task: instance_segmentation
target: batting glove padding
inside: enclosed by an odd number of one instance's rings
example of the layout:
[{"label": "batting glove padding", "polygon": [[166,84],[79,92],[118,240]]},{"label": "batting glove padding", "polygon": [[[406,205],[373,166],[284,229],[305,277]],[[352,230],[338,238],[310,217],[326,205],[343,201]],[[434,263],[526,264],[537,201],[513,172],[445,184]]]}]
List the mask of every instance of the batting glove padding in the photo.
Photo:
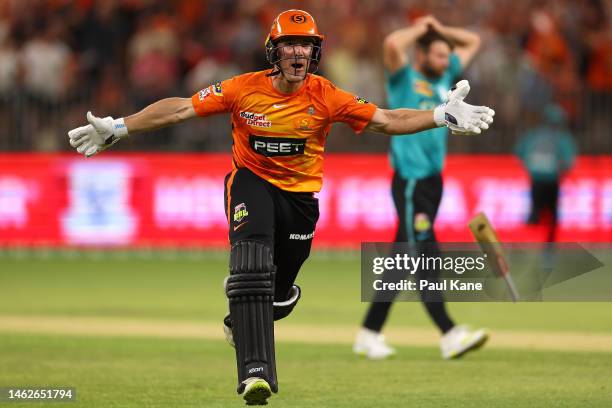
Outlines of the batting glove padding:
[{"label": "batting glove padding", "polygon": [[98,153],[107,149],[116,143],[121,139],[128,136],[128,131],[123,118],[117,119],[116,120],[109,116],[102,118],[98,118],[88,111],[87,118],[89,124],[81,127],[76,128],[68,132],[69,141],[72,147],[76,148],[78,153],[83,154],[87,157],[91,157]]},{"label": "batting glove padding", "polygon": [[447,102],[437,107],[434,111],[434,120],[438,126],[446,126],[451,130],[453,134],[467,135],[480,134],[482,130],[486,130],[493,121],[494,111],[486,106],[476,106],[465,103],[464,100],[470,90],[470,86],[468,80],[461,80],[448,93],[448,98]]}]

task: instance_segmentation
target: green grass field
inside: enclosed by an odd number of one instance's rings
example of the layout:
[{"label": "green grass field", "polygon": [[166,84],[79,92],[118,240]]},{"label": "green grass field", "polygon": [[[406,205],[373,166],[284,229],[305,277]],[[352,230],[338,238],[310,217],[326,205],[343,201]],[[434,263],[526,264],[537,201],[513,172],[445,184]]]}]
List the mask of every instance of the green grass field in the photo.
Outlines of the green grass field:
[{"label": "green grass field", "polygon": [[[226,255],[212,253],[201,256],[155,257],[54,256],[44,257],[0,255],[0,386],[69,386],[77,388],[77,402],[70,407],[228,407],[244,405],[235,392],[236,379],[233,350],[222,340],[221,321],[226,309],[221,283],[226,271]],[[612,303],[455,303],[448,306],[457,321],[490,328],[492,336],[489,346],[458,361],[444,362],[439,357],[435,333],[418,303],[395,304],[389,324],[389,341],[399,346],[396,359],[374,363],[352,355],[350,344],[366,305],[359,301],[359,259],[355,256],[313,255],[298,278],[304,294],[292,317],[278,323],[280,335],[277,350],[280,392],[269,401],[272,407],[430,407],[484,406],[539,407],[612,406]],[[431,342],[415,342],[406,336],[414,332],[429,334]],[[37,406],[10,402],[0,406]]]}]

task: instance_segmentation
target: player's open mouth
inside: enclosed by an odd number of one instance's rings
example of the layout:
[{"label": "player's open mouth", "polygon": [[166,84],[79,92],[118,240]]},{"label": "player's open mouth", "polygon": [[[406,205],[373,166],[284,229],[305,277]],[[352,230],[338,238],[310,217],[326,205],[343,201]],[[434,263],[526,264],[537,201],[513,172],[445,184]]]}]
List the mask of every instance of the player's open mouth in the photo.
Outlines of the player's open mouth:
[{"label": "player's open mouth", "polygon": [[295,69],[302,69],[304,66],[304,64],[300,63],[295,63],[290,65]]}]

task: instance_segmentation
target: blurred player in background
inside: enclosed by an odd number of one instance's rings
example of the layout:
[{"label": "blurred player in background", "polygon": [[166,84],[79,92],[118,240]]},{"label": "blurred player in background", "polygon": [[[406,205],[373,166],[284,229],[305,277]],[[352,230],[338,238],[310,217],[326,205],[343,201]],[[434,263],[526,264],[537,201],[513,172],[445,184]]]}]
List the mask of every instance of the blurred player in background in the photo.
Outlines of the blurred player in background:
[{"label": "blurred player in background", "polygon": [[551,103],[542,112],[543,119],[540,125],[528,130],[521,138],[516,147],[516,153],[523,163],[530,176],[531,184],[531,208],[527,223],[532,225],[543,224],[547,226],[547,242],[554,242],[556,238],[560,184],[562,176],[570,170],[574,163],[577,149],[571,134],[567,126],[566,115],[561,107]]},{"label": "blurred player in background", "polygon": [[[446,91],[474,57],[480,46],[479,35],[464,29],[444,26],[431,15],[417,19],[412,26],[395,31],[386,37],[383,48],[383,55],[386,72],[386,86],[389,108],[430,109],[442,103],[446,96]],[[392,194],[399,221],[395,242],[408,242],[417,246],[419,253],[428,252],[429,257],[439,255],[434,229],[434,223],[442,195],[443,183],[441,174],[446,152],[446,128],[433,129],[409,136],[396,136],[392,138],[390,156],[393,169]],[[448,359],[457,357],[484,344],[487,338],[485,330],[472,330],[465,326],[456,325],[446,310],[442,292],[422,291],[421,297],[428,314],[442,334],[440,345],[443,358]],[[383,359],[395,353],[394,349],[387,344],[381,332],[393,302],[373,301],[368,310],[354,345],[354,353],[366,355],[369,359]],[[417,271],[416,278],[436,279],[430,271],[426,277]],[[410,62],[408,52],[414,46],[414,60]]]},{"label": "blurred player in background", "polygon": [[276,372],[273,322],[290,314],[300,297],[300,289],[294,283],[300,268],[309,255],[318,215],[318,200],[313,195],[321,189],[324,145],[333,122],[345,122],[358,134],[366,129],[385,134],[407,134],[446,125],[459,131],[479,133],[493,121],[493,111],[488,108],[471,106],[463,102],[467,87],[456,90],[447,104],[422,110],[406,109],[384,110],[336,87],[326,79],[313,75],[320,61],[323,38],[309,13],[299,10],[287,10],[274,19],[266,44],[266,53],[272,69],[240,75],[204,88],[190,98],[171,98],[163,99],[126,118],[99,118],[87,113],[89,124],[69,132],[70,143],[80,153],[91,157],[129,135],[178,123],[194,117],[230,112],[233,131],[233,169],[225,179],[225,208],[229,226],[230,254],[230,275],[225,282],[230,312],[224,320],[224,328],[228,341],[235,347],[238,376],[238,390],[249,405],[263,405],[278,388]]}]

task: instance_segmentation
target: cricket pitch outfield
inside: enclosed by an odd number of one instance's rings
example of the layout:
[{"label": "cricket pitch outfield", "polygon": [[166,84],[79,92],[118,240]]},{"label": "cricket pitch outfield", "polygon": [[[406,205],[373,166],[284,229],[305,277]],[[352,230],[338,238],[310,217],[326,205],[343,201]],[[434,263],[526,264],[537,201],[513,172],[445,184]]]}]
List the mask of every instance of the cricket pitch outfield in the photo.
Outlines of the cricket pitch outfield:
[{"label": "cricket pitch outfield", "polygon": [[[243,406],[243,402],[235,393],[234,351],[224,342],[220,323],[226,307],[221,282],[226,272],[226,255],[211,253],[190,260],[180,256],[159,258],[87,256],[0,256],[0,386],[68,386],[77,388],[77,407],[222,407]],[[398,356],[390,361],[372,362],[353,355],[350,346],[366,305],[359,302],[359,260],[357,256],[326,254],[309,259],[298,279],[304,294],[292,317],[277,324],[280,393],[269,401],[271,406],[311,407],[498,406],[612,406],[612,303],[453,303],[448,306],[457,321],[490,328],[491,342],[482,350],[461,360],[447,362],[440,360],[436,335],[418,303],[396,303],[386,332],[389,342],[398,347]],[[0,403],[9,407],[29,406],[33,404]]]}]

